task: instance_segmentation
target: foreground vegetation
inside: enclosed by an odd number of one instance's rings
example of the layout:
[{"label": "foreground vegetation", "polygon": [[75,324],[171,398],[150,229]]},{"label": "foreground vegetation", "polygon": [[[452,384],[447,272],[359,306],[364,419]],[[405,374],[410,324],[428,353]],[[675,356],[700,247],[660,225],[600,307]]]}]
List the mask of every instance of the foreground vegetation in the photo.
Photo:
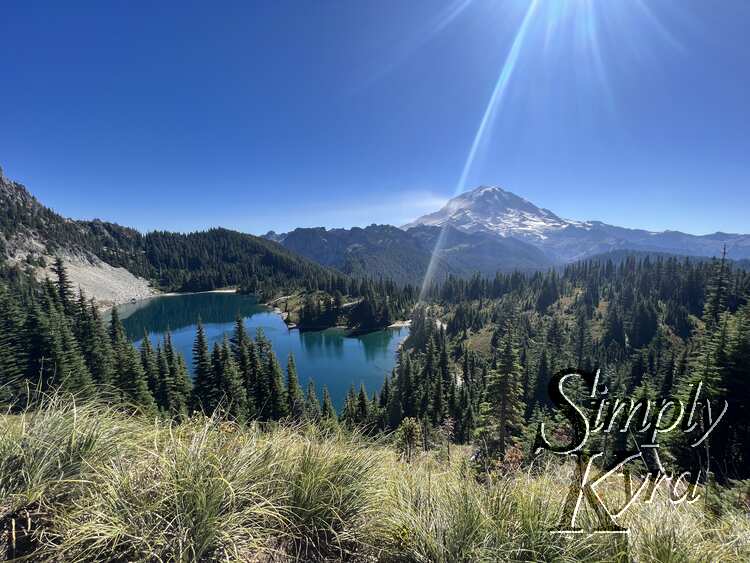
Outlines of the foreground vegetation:
[{"label": "foreground vegetation", "polygon": [[[304,393],[291,355],[284,369],[264,334],[248,335],[240,318],[231,336],[211,347],[199,322],[190,378],[185,360],[173,349],[169,334],[154,346],[146,338],[136,351],[114,310],[109,324],[102,323],[96,304],[73,292],[61,262],[55,265],[56,280],[39,283],[19,270],[3,269],[0,287],[0,407],[5,414],[0,420],[0,554],[7,559],[91,561],[493,561],[503,560],[742,561],[750,559],[748,420],[750,341],[750,276],[722,260],[698,262],[644,258],[585,262],[545,274],[496,276],[495,280],[449,278],[428,291],[427,300],[413,311],[410,336],[379,392],[351,389],[339,414],[324,389],[320,401],[311,381]],[[701,502],[673,506],[660,486],[655,502],[632,506],[617,522],[631,529],[630,536],[550,533],[561,521],[563,500],[571,484],[571,467],[533,455],[540,420],[552,423],[555,441],[568,443],[569,430],[549,399],[548,387],[553,374],[570,367],[602,369],[602,377],[616,395],[650,400],[683,399],[698,382],[713,404],[729,403],[726,417],[698,453],[676,433],[664,437],[662,453],[671,468],[682,471],[698,460],[712,477],[700,481]],[[397,291],[387,282],[362,283],[350,303],[324,292],[308,292],[301,310],[310,322],[352,320],[361,329],[409,308],[409,290]],[[623,448],[641,445],[648,428],[642,429],[587,443],[588,453],[603,452],[607,463]],[[625,503],[626,489],[619,481],[605,492],[616,505]],[[695,412],[701,422],[711,421],[707,403]]]},{"label": "foreground vegetation", "polygon": [[[44,391],[61,390],[82,398],[98,397],[111,402],[132,405],[149,414],[157,413],[178,420],[198,411],[211,413],[218,408],[236,420],[280,420],[291,415],[295,421],[311,417],[337,418],[326,389],[319,401],[312,382],[308,381],[306,395],[300,384],[293,357],[277,358],[268,339],[260,331],[255,335],[247,334],[243,318],[238,318],[232,337],[210,345],[199,318],[193,353],[192,378],[186,360],[173,348],[169,331],[162,340],[152,346],[149,338],[144,338],[139,351],[132,345],[115,307],[105,324],[95,300],[88,300],[82,291],[75,295],[62,262],[57,260],[54,269],[56,281],[47,279],[41,283],[16,269],[0,269],[0,406],[23,403],[30,387]],[[344,305],[340,291],[332,298],[321,292],[308,292],[303,309],[333,325],[345,320],[351,330],[367,331],[381,324],[389,325],[395,313],[403,314],[409,306],[409,296],[390,288],[389,282],[370,283],[362,281],[357,292],[364,296]],[[366,397],[367,413],[377,402]],[[354,421],[352,416],[347,417],[358,424],[367,424],[364,415]],[[397,297],[378,297],[380,289]],[[286,375],[280,364],[286,362]]]},{"label": "foreground vegetation", "polygon": [[727,508],[718,516],[702,502],[674,507],[660,494],[654,503],[635,506],[624,520],[631,530],[629,538],[612,535],[556,535],[548,532],[558,524],[570,468],[547,461],[522,469],[507,467],[478,477],[469,460],[468,448],[456,447],[415,455],[409,464],[387,438],[373,441],[357,434],[323,430],[318,426],[240,425],[214,417],[195,416],[178,426],[157,418],[143,417],[98,404],[78,404],[69,397],[49,397],[30,411],[0,417],[0,557],[55,561],[199,561],[434,561],[441,562],[518,560],[539,561],[747,561],[750,556],[750,523],[746,514]]}]

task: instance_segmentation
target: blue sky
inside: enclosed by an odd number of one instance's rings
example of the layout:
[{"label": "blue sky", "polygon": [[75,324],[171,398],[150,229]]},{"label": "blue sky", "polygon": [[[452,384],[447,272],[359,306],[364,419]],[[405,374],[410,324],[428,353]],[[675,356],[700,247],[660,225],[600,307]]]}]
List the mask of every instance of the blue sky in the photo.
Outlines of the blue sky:
[{"label": "blue sky", "polygon": [[48,205],[76,219],[98,217],[143,229],[190,230],[220,225],[255,233],[304,226],[349,226],[376,223],[400,224],[438,207],[456,192],[482,184],[497,184],[565,217],[661,230],[750,232],[750,47],[747,42],[750,4],[744,0],[608,0],[302,1],[275,0],[271,2],[4,2],[0,19],[0,132],[0,166]]}]

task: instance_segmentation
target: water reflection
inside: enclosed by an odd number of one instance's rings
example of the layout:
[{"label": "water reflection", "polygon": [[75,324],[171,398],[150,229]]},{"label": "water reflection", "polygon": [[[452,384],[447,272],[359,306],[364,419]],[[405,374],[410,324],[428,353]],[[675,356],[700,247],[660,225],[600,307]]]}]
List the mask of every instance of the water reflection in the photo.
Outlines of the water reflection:
[{"label": "water reflection", "polygon": [[129,336],[140,337],[145,331],[161,333],[168,329],[175,330],[194,325],[199,317],[205,324],[226,322],[240,316],[244,318],[259,312],[269,311],[266,307],[258,303],[254,296],[226,293],[199,293],[176,296],[167,296],[157,297],[133,304],[127,304],[117,308]]},{"label": "water reflection", "polygon": [[344,352],[344,330],[333,328],[321,331],[307,331],[299,334],[301,345],[305,352],[311,355],[324,356],[332,358],[343,358]]},{"label": "water reflection", "polygon": [[280,316],[260,305],[251,297],[232,294],[196,294],[156,298],[131,306],[121,308],[126,333],[139,345],[145,330],[154,344],[167,330],[171,330],[173,344],[192,368],[192,351],[197,319],[202,318],[210,347],[231,335],[237,315],[241,316],[249,334],[254,335],[261,328],[283,365],[290,353],[294,354],[302,386],[306,386],[309,378],[315,379],[320,397],[323,384],[328,387],[335,405],[340,409],[349,386],[364,383],[370,393],[380,388],[384,378],[393,369],[398,348],[408,334],[408,328],[390,329],[355,337],[347,337],[342,329],[329,329],[322,331],[301,333],[297,330],[288,330]]}]

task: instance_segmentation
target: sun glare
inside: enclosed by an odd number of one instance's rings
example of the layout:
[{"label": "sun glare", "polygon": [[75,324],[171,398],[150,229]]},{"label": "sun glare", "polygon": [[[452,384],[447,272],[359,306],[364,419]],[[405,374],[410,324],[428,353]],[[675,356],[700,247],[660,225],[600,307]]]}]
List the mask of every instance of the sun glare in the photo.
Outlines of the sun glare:
[{"label": "sun glare", "polygon": [[[673,48],[683,51],[683,46],[643,1],[624,2],[615,0],[604,2],[593,0],[530,0],[516,32],[512,43],[501,67],[491,94],[486,103],[453,193],[454,197],[466,190],[468,177],[474,171],[477,155],[491,133],[493,124],[501,113],[504,96],[519,65],[519,58],[522,52],[537,49],[543,58],[561,47],[566,57],[574,57],[579,64],[579,68],[590,76],[592,84],[601,88],[601,99],[609,111],[614,112],[615,104],[607,75],[607,67],[600,39],[602,34],[614,30],[622,32],[623,27],[643,22],[642,27],[650,28]],[[445,242],[445,227],[443,227],[437,239],[420,293],[421,302],[434,279],[440,252]],[[462,0],[453,3],[441,16],[433,31],[437,33],[445,28],[473,4],[472,0]],[[629,48],[637,53],[643,48],[628,37]]]}]

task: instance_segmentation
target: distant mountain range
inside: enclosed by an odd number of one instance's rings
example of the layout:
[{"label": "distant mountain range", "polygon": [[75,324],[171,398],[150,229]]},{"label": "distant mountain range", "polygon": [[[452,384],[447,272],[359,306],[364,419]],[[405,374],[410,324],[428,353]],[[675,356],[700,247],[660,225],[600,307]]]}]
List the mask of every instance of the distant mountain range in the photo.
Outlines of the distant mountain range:
[{"label": "distant mountain range", "polygon": [[[481,186],[450,200],[442,209],[397,228],[387,225],[372,225],[368,227],[347,229],[304,228],[281,234],[270,232],[265,236],[308,258],[354,276],[388,276],[399,281],[417,283],[422,279],[435,249],[435,272],[437,279],[447,274],[464,276],[477,272],[490,276],[498,271],[537,270],[613,252],[662,253],[701,257],[719,256],[726,245],[728,257],[738,261],[750,259],[750,235],[718,233],[700,236],[673,231],[656,232],[618,227],[598,221],[575,221],[562,218],[548,209],[541,208],[523,198],[496,186]],[[441,235],[441,245],[435,245]]]},{"label": "distant mountain range", "polygon": [[432,260],[436,280],[448,275],[467,276],[474,274],[493,275],[497,272],[535,271],[606,253],[661,253],[706,257],[720,255],[725,245],[729,258],[746,263],[750,257],[750,235],[716,233],[699,237],[674,231],[656,232],[618,227],[595,221],[571,221],[498,187],[483,186],[451,199],[443,208],[399,228],[387,224],[347,229],[301,228],[282,234],[270,232],[262,237],[221,229],[187,234],[156,232],[146,234],[108,222],[72,220],[61,216],[38,202],[22,185],[5,178],[0,168],[0,260],[36,268],[40,276],[49,271],[51,257],[62,254],[67,258],[76,282],[104,302],[120,302],[153,293],[148,281],[162,289],[193,290],[254,283],[307,284],[338,275],[334,270],[355,277],[388,278],[401,283],[420,284]]},{"label": "distant mountain range", "polygon": [[660,252],[692,256],[711,256],[720,255],[725,244],[729,258],[738,260],[750,258],[750,235],[718,233],[701,236],[687,234],[676,231],[653,232],[640,229],[631,229],[614,226],[598,221],[575,221],[564,219],[547,209],[541,208],[510,192],[494,186],[482,186],[451,199],[440,211],[420,217],[402,228],[409,229],[419,225],[448,226],[470,233],[489,233],[505,238],[513,238],[527,242],[542,250],[553,262],[562,263],[583,259],[601,253],[619,249]]},{"label": "distant mountain range", "polygon": [[469,233],[450,227],[420,226],[405,230],[387,225],[372,225],[365,228],[340,229],[300,228],[285,234],[267,233],[266,237],[275,240],[288,249],[315,261],[353,276],[386,277],[402,283],[420,283],[430,263],[436,243],[442,232],[442,241],[437,250],[433,267],[437,280],[448,274],[464,276],[478,272],[485,275],[493,275],[498,271],[532,271],[551,266],[553,262],[539,249],[525,242],[511,238],[504,238],[483,232]]}]

